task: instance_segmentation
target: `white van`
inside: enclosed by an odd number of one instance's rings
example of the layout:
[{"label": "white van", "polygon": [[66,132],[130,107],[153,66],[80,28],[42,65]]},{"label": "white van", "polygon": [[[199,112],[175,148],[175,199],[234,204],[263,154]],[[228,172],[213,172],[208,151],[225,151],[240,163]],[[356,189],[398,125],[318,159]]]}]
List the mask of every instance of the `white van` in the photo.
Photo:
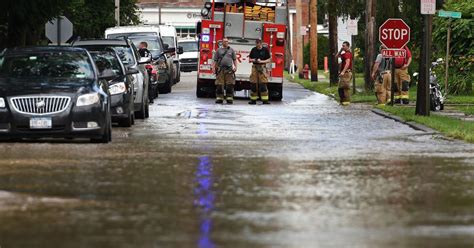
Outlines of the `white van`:
[{"label": "white van", "polygon": [[118,38],[122,38],[126,36],[149,36],[147,35],[156,36],[160,36],[160,28],[157,26],[151,26],[146,25],[148,26],[122,26],[107,28],[105,31],[105,38],[108,39]]},{"label": "white van", "polygon": [[199,50],[198,40],[195,38],[187,38],[183,39],[178,40],[178,46],[182,47],[183,49],[183,54],[180,55],[180,66],[182,72],[188,72],[197,71],[198,62]]},{"label": "white van", "polygon": [[177,82],[181,81],[180,80],[180,63],[179,59],[180,59],[178,42],[176,29],[174,26],[168,25],[160,25],[159,27],[162,40],[164,44],[168,45],[169,48],[175,48],[176,52],[173,54],[174,70],[176,74],[175,77]]}]

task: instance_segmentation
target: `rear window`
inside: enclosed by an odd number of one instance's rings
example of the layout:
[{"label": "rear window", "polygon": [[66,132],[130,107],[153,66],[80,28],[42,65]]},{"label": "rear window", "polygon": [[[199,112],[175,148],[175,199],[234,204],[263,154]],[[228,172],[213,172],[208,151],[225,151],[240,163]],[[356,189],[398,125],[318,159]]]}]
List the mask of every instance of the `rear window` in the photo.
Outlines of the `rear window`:
[{"label": "rear window", "polygon": [[114,52],[106,51],[92,51],[94,52],[90,52],[93,59],[96,64],[97,68],[98,69],[100,74],[104,76],[117,76],[122,75],[122,68],[119,61]]},{"label": "rear window", "polygon": [[111,48],[115,51],[125,66],[134,65],[136,62],[135,58],[134,53],[131,47],[118,45],[79,45],[79,47],[81,47],[85,48],[90,51],[103,51],[108,49]]},{"label": "rear window", "polygon": [[0,76],[4,77],[21,78],[39,77],[58,78],[81,79],[94,79],[94,73],[92,65],[87,54],[75,52],[54,52],[38,52],[19,54],[13,54],[4,56],[0,56]]}]

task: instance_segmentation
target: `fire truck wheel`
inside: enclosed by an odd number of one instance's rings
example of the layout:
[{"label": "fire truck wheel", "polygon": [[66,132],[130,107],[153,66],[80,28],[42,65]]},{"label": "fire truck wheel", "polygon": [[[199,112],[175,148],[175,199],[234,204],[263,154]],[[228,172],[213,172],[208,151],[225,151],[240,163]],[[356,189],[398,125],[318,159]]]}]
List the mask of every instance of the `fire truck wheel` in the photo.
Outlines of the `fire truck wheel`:
[{"label": "fire truck wheel", "polygon": [[273,85],[268,85],[270,100],[277,101],[281,101],[282,99],[282,84],[271,84]]}]

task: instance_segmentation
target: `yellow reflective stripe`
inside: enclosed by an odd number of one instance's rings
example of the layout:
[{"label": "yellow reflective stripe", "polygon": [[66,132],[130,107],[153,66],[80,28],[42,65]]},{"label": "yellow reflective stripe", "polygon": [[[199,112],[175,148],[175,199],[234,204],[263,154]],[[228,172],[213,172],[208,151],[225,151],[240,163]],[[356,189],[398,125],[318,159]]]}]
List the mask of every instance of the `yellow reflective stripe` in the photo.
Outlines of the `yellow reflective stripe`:
[{"label": "yellow reflective stripe", "polygon": [[401,99],[401,96],[397,95],[396,96],[395,94],[394,99]]},{"label": "yellow reflective stripe", "polygon": [[251,96],[250,99],[253,100],[258,100],[258,96]]},{"label": "yellow reflective stripe", "polygon": [[342,102],[342,105],[349,105],[351,103],[349,102]]},{"label": "yellow reflective stripe", "polygon": [[409,95],[403,95],[402,94],[401,99],[409,99]]},{"label": "yellow reflective stripe", "polygon": [[226,100],[233,100],[233,97],[226,97]]},{"label": "yellow reflective stripe", "polygon": [[216,100],[224,100],[224,98],[219,96],[218,97],[217,95]]},{"label": "yellow reflective stripe", "polygon": [[261,96],[262,100],[264,101],[268,101],[269,100],[269,96]]}]

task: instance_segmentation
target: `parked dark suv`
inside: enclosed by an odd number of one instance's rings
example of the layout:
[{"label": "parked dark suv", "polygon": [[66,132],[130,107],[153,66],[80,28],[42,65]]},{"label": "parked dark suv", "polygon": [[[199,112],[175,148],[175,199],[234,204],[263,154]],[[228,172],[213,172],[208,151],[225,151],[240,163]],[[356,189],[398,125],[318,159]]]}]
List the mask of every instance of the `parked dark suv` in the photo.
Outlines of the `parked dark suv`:
[{"label": "parked dark suv", "polygon": [[134,123],[134,104],[133,102],[134,98],[133,75],[139,72],[135,69],[125,69],[125,68],[119,57],[113,49],[108,50],[98,51],[89,51],[99,71],[99,77],[106,81],[109,87],[109,92],[111,96],[111,109],[112,121],[117,122],[120,126],[129,127]]},{"label": "parked dark suv", "polygon": [[89,138],[94,142],[101,142],[106,143],[111,141],[111,127],[110,100],[108,92],[108,86],[101,83],[94,63],[90,55],[85,49],[68,47],[34,47],[30,48],[6,49],[0,55],[0,138],[38,138],[47,137],[70,138]]},{"label": "parked dark suv", "polygon": [[83,40],[74,42],[73,46],[85,48],[90,51],[99,51],[111,48],[117,52],[126,68],[127,69],[137,69],[139,73],[133,75],[134,79],[134,103],[135,115],[137,118],[144,119],[149,117],[149,107],[148,90],[149,78],[148,73],[145,67],[145,64],[150,62],[150,58],[141,58],[134,44],[127,39],[96,39],[94,40]]}]

